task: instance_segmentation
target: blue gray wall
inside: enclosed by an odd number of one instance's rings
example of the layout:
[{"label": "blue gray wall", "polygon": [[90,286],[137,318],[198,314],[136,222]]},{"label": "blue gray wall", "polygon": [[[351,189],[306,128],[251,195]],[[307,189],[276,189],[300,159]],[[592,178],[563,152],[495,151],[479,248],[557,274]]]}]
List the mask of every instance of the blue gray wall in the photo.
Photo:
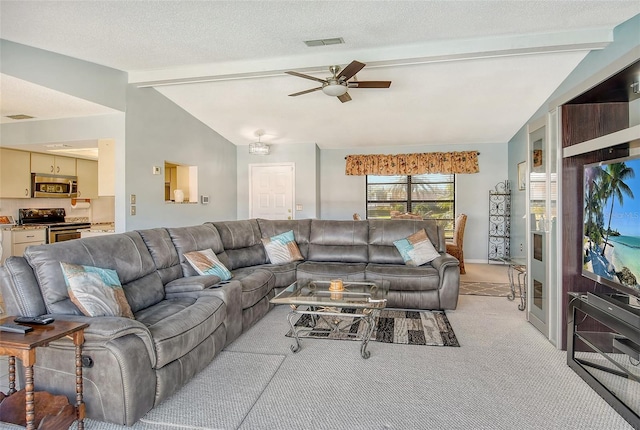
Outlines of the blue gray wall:
[{"label": "blue gray wall", "polygon": [[[127,92],[125,171],[126,178],[125,193],[127,202],[130,194],[135,194],[137,215],[133,216],[126,210],[126,222],[127,230],[166,226],[180,226],[198,224],[208,221],[236,219],[237,214],[236,167],[236,147],[217,133],[192,116],[153,88],[140,88],[130,85]],[[210,197],[210,204],[179,204],[165,203],[164,188],[164,161],[198,167],[198,194]],[[153,166],[162,166],[162,175],[153,175]]]},{"label": "blue gray wall", "polygon": [[377,154],[460,151],[480,151],[479,162],[480,174],[457,174],[456,193],[456,213],[465,213],[468,217],[464,239],[465,261],[486,263],[488,254],[489,206],[489,193],[498,183],[507,179],[507,143],[492,143],[488,144],[458,145],[391,146],[385,147],[341,149],[326,149],[321,151],[321,199],[322,203],[321,218],[330,219],[352,219],[353,213],[366,214],[365,176],[345,176],[345,156],[352,154]]}]

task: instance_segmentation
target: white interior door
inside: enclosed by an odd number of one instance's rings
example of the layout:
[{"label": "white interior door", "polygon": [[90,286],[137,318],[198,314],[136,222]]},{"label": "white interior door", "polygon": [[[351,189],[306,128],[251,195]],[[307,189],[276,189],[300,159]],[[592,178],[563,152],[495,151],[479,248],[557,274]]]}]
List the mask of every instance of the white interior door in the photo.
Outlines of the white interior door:
[{"label": "white interior door", "polygon": [[250,218],[279,219],[293,219],[293,205],[295,171],[293,163],[278,163],[276,164],[253,164],[249,165],[250,203]]}]

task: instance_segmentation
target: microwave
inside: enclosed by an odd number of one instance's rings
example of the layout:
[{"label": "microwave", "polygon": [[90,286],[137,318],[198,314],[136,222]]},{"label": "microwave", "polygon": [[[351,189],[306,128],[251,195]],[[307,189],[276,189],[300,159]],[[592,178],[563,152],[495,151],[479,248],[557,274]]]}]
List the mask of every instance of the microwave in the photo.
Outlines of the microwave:
[{"label": "microwave", "polygon": [[51,175],[32,173],[32,197],[66,198],[77,198],[77,177],[73,176]]}]

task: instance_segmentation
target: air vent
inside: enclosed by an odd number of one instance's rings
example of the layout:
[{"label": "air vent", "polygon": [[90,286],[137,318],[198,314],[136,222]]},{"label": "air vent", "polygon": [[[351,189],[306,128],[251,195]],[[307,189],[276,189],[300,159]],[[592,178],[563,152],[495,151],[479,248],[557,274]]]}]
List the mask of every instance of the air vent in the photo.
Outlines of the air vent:
[{"label": "air vent", "polygon": [[324,39],[310,40],[303,42],[309,47],[324,46],[329,45],[344,44],[344,42],[343,38],[327,38],[329,39]]},{"label": "air vent", "polygon": [[6,118],[8,118],[16,120],[23,120],[30,119],[34,118],[34,117],[24,114],[18,114],[14,115],[7,115]]}]

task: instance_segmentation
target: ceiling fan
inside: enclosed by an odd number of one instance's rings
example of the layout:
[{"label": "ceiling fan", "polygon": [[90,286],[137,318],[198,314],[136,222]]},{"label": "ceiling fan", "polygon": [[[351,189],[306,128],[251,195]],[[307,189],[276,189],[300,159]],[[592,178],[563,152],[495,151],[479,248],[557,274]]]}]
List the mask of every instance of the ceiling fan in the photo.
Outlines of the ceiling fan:
[{"label": "ceiling fan", "polygon": [[320,82],[323,86],[291,94],[288,96],[297,96],[321,90],[326,94],[330,96],[335,96],[343,103],[352,100],[347,91],[350,88],[389,88],[392,81],[365,81],[349,80],[365,66],[365,64],[357,61],[353,61],[343,69],[336,65],[328,67],[333,76],[323,79],[318,78],[293,71],[288,71],[284,73]]}]

